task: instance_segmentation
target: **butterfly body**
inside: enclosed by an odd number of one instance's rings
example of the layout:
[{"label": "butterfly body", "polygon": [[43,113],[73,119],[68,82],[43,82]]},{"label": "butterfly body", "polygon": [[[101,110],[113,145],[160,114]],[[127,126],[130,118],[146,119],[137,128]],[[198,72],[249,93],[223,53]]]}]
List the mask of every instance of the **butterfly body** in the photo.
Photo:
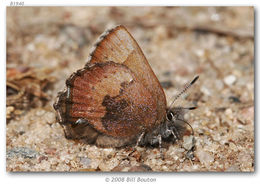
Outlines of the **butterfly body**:
[{"label": "butterfly body", "polygon": [[58,114],[59,123],[63,126],[66,137],[70,139],[77,139],[87,143],[92,143],[102,147],[120,147],[136,143],[143,144],[160,144],[162,139],[174,137],[176,129],[176,118],[182,118],[184,112],[179,112],[175,113],[174,118],[167,118],[166,98],[161,86],[140,48],[128,31],[122,26],[118,26],[102,34],[99,41],[96,43],[85,67],[72,74],[66,81],[66,88],[60,92],[56,101],[54,107]]}]

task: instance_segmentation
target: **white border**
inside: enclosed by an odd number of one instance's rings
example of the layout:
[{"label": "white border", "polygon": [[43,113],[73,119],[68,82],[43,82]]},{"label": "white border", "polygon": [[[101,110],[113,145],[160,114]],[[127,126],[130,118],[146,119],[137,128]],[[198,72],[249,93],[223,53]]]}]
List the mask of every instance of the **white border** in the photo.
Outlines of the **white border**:
[{"label": "white border", "polygon": [[[10,5],[11,0],[2,0],[0,3],[0,10],[1,14],[0,19],[0,44],[1,42],[0,55],[1,59],[0,62],[1,66],[0,70],[1,77],[0,90],[0,99],[1,111],[0,116],[1,122],[0,127],[0,142],[1,146],[0,149],[1,153],[0,174],[1,185],[14,185],[18,186],[25,185],[27,186],[32,185],[42,185],[81,186],[102,184],[103,185],[110,185],[114,184],[105,182],[105,177],[120,176],[131,176],[154,177],[158,180],[154,183],[123,183],[128,185],[135,185],[146,184],[153,185],[158,184],[167,186],[172,185],[182,186],[185,185],[193,186],[198,185],[202,186],[205,185],[221,185],[221,184],[238,186],[255,185],[259,181],[258,164],[256,164],[256,172],[251,174],[243,173],[232,174],[226,173],[221,174],[207,173],[194,173],[190,174],[174,173],[131,174],[123,174],[115,173],[117,174],[93,173],[76,174],[70,173],[41,173],[5,173],[5,122],[6,118],[5,111],[5,71],[6,67],[5,63],[6,59],[6,12],[6,6]],[[255,6],[256,16],[256,28],[258,25],[257,12],[259,8],[259,1],[255,0],[220,0],[216,1],[202,0],[177,0],[173,1],[167,0],[134,0],[130,1],[116,0],[104,1],[106,0],[75,0],[71,1],[65,0],[61,1],[57,0],[38,0],[37,2],[34,0],[24,0],[25,6],[95,6],[116,6],[114,5],[127,6],[131,5],[140,6],[162,6],[166,5],[185,6],[241,6]],[[259,53],[258,47],[256,45],[255,54],[257,60],[257,53]],[[257,61],[255,61],[256,67],[256,72],[259,72],[259,65],[257,65]],[[256,163],[259,159],[259,155],[256,150]],[[258,149],[260,145],[256,141],[256,149]],[[257,81],[256,86],[259,86],[259,80],[257,75]],[[255,131],[256,137],[259,134],[259,130]],[[258,43],[258,38],[256,34],[256,43]],[[257,105],[259,105],[258,99],[256,99]],[[255,121],[255,125],[258,125],[257,121]],[[256,114],[259,115],[258,109]],[[121,185],[122,183],[115,183]]]}]

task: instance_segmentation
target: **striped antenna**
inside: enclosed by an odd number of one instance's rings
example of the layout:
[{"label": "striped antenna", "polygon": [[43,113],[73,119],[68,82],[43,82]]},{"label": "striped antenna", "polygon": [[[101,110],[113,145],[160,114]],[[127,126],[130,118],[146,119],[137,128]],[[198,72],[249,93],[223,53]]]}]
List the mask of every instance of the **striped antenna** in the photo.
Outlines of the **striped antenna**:
[{"label": "striped antenna", "polygon": [[[184,93],[198,80],[199,76],[196,76],[189,84],[185,86],[183,90],[177,95],[176,95],[174,99],[170,105],[168,111],[169,112],[172,108],[176,100]],[[194,109],[196,108],[191,107],[190,110]]]}]

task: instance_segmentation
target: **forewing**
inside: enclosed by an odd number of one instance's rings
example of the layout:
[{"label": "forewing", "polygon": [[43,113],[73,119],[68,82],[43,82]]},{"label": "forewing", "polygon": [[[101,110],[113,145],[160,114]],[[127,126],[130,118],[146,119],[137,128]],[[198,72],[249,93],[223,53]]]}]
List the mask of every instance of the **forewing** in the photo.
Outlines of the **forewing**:
[{"label": "forewing", "polygon": [[113,62],[126,65],[136,76],[152,95],[157,105],[156,107],[158,115],[156,120],[155,125],[159,124],[165,119],[166,111],[166,100],[164,92],[157,78],[152,70],[143,53],[137,43],[131,35],[126,29],[125,27],[121,26],[117,26],[101,35],[99,39],[95,45],[92,51],[88,60],[87,64],[92,63],[105,63],[109,61],[113,61]]}]

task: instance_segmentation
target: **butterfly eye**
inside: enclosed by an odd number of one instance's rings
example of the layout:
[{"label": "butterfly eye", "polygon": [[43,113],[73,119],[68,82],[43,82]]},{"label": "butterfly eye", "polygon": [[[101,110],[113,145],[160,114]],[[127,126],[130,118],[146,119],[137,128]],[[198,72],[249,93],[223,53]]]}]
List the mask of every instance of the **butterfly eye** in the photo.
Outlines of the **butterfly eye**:
[{"label": "butterfly eye", "polygon": [[172,121],[174,116],[173,117],[173,113],[172,112],[168,112],[170,113],[167,113],[167,120]]}]

